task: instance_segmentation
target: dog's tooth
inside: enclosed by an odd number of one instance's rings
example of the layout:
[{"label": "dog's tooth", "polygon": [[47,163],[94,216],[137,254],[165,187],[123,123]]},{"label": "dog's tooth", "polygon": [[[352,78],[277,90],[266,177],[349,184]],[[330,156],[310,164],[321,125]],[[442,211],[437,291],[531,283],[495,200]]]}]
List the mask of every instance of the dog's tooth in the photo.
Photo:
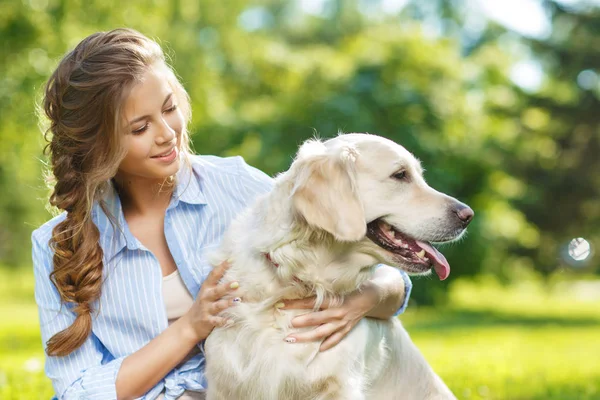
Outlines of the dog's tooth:
[{"label": "dog's tooth", "polygon": [[425,255],[425,250],[421,250],[420,252],[416,253],[416,254],[419,258],[423,259]]}]

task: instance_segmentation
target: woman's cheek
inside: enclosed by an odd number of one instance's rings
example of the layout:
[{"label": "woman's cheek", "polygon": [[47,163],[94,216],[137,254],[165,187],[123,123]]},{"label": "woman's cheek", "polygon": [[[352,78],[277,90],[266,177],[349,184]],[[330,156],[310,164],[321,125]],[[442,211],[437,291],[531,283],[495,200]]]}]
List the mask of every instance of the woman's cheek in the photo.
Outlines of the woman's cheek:
[{"label": "woman's cheek", "polygon": [[130,153],[135,157],[131,157],[138,160],[142,160],[151,157],[152,143],[150,135],[141,135],[136,137],[132,140],[130,148]]},{"label": "woman's cheek", "polygon": [[178,107],[174,113],[172,113],[172,117],[169,123],[170,127],[177,133],[177,138],[181,135],[184,123],[184,118],[179,108]]}]

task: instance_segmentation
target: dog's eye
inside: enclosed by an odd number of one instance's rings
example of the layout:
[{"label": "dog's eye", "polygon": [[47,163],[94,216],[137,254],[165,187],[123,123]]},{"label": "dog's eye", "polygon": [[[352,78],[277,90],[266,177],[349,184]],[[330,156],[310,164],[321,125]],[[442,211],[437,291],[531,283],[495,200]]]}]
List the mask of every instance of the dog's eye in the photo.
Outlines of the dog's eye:
[{"label": "dog's eye", "polygon": [[397,172],[392,175],[393,178],[399,180],[406,180],[407,176],[406,171],[399,171],[401,172]]}]

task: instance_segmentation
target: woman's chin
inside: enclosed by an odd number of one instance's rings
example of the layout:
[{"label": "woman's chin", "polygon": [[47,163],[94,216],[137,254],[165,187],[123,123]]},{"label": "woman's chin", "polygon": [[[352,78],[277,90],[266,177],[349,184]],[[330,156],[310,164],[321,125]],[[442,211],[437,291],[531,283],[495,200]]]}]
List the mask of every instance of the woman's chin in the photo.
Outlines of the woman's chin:
[{"label": "woman's chin", "polygon": [[162,178],[166,178],[170,176],[175,175],[179,170],[181,166],[180,159],[178,156],[172,163],[166,164],[157,163],[152,160],[149,166],[149,173],[151,170],[151,174],[158,179]]}]

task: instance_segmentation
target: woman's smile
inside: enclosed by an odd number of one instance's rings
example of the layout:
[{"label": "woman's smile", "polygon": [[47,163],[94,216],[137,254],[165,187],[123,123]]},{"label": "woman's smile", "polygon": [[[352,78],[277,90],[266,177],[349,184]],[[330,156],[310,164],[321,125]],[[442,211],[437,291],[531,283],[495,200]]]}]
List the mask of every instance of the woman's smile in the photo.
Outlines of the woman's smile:
[{"label": "woman's smile", "polygon": [[170,164],[172,163],[178,158],[179,152],[178,148],[175,146],[170,150],[166,152],[156,156],[150,157],[155,160],[156,160],[161,163]]}]

